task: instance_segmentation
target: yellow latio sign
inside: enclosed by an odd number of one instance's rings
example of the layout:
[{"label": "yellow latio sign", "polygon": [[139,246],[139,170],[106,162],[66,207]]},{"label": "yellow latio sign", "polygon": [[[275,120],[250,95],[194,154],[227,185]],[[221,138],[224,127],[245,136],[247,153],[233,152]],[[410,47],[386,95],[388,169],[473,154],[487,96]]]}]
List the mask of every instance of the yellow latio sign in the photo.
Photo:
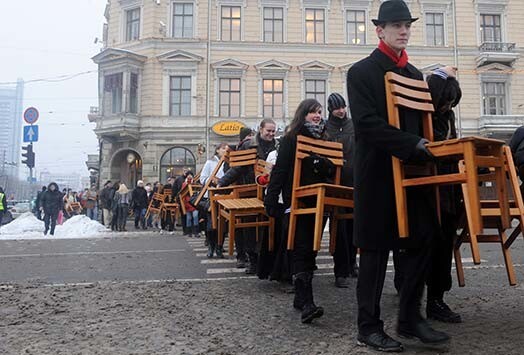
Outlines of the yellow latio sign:
[{"label": "yellow latio sign", "polygon": [[246,125],[241,122],[237,121],[219,121],[213,125],[211,129],[215,134],[223,136],[235,136],[239,135],[241,128],[246,127],[244,126]]}]

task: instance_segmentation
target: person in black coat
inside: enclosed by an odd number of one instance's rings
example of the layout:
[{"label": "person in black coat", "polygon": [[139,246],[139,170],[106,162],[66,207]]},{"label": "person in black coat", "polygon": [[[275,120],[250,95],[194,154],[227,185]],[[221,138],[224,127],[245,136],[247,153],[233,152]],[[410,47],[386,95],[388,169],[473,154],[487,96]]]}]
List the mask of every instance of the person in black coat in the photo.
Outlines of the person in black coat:
[{"label": "person in black coat", "polygon": [[41,204],[44,212],[44,218],[45,228],[44,235],[47,235],[48,231],[50,232],[50,235],[54,235],[57,220],[59,212],[63,209],[63,196],[55,182],[51,182],[48,186],[47,190],[43,193],[42,200]]},{"label": "person in black coat", "polygon": [[384,75],[391,71],[408,78],[422,80],[423,76],[408,60],[406,49],[411,32],[411,23],[415,20],[403,0],[394,0],[381,3],[378,19],[373,19],[380,45],[368,57],[354,64],[348,72],[347,81],[348,96],[355,132],[354,185],[355,189],[354,230],[354,243],[360,250],[359,276],[357,286],[358,316],[358,344],[371,347],[381,351],[403,351],[403,345],[385,333],[380,315],[380,302],[390,250],[398,248],[399,264],[405,278],[401,287],[397,330],[400,336],[414,337],[426,343],[438,344],[450,340],[447,334],[433,330],[420,313],[420,303],[431,260],[432,241],[439,229],[434,190],[430,187],[419,187],[408,189],[407,196],[409,227],[409,238],[399,238],[398,231],[391,156],[414,163],[434,159],[426,147],[427,140],[422,138],[422,124],[420,112],[407,109],[401,109],[400,129],[388,124]]},{"label": "person in black coat", "polygon": [[143,181],[139,180],[135,189],[133,190],[131,200],[131,204],[133,207],[134,217],[135,215],[134,221],[135,229],[139,229],[139,223],[143,230],[147,229],[146,224],[145,216],[148,205],[148,200],[147,191],[145,190]]},{"label": "person in black coat", "polygon": [[[179,204],[181,204],[185,202],[179,200],[178,197],[184,183],[188,175],[189,174],[193,175],[193,174],[189,168],[185,167],[182,171],[183,171],[182,175],[178,176],[174,181],[173,186],[172,196],[178,199]],[[191,228],[187,228],[185,216],[184,215],[181,219],[183,232],[183,235],[187,235],[191,233]]]},{"label": "person in black coat", "polygon": [[[246,258],[248,262],[246,273],[252,275],[257,273],[258,255],[256,251],[256,232],[255,228],[245,228],[237,231],[235,239],[236,254],[237,260],[237,267],[241,268],[246,266]],[[249,139],[244,140],[242,144],[236,150],[245,150],[257,148],[257,158],[266,160],[269,153],[275,149],[275,141],[276,123],[271,119],[265,119],[260,122],[259,132],[254,136]],[[234,183],[242,185],[255,183],[255,178],[253,166],[236,166],[230,168],[219,181],[217,185],[221,187],[228,186]]]},{"label": "person in black coat", "polygon": [[42,214],[41,216],[42,208],[42,198],[44,193],[47,189],[47,186],[42,186],[42,190],[37,193],[37,196],[35,204],[36,205],[35,207],[36,211],[35,216],[36,216],[38,220],[42,220]]},{"label": "person in black coat", "polygon": [[[278,218],[283,216],[283,231],[287,235],[292,192],[297,136],[302,135],[317,139],[326,139],[325,128],[325,123],[322,119],[322,106],[316,99],[306,99],[299,104],[292,121],[287,128],[279,146],[276,163],[271,172],[271,178],[267,188],[264,203],[267,215]],[[293,307],[301,311],[301,322],[306,323],[311,323],[313,319],[321,317],[324,312],[323,308],[315,305],[313,296],[312,281],[313,275],[316,268],[316,253],[313,249],[314,227],[314,217],[301,215],[297,217],[294,249],[292,253],[292,272],[294,276],[295,290],[295,297],[293,303]],[[310,176],[313,169],[304,168],[300,181],[311,180],[315,177]],[[282,194],[283,205],[278,202],[280,194]]]},{"label": "person in black coat", "polygon": [[[326,126],[326,130],[329,140],[343,143],[344,163],[341,176],[341,184],[345,186],[353,186],[353,171],[354,129],[352,121],[347,114],[346,107],[346,103],[342,95],[338,93],[332,93],[328,98],[328,107],[329,117]],[[349,288],[349,276],[355,278],[358,276],[358,266],[356,262],[356,249],[353,244],[353,219],[340,219],[337,224],[336,248],[333,255],[335,280],[335,286],[341,288]]]},{"label": "person in black coat", "polygon": [[[439,320],[444,322],[455,323],[461,323],[461,316],[450,309],[443,299],[445,292],[450,290],[452,285],[452,278],[451,273],[453,249],[453,240],[456,235],[460,217],[463,212],[463,208],[461,204],[462,194],[460,185],[447,185],[439,187],[439,193],[441,220],[441,238],[436,238],[432,253],[432,266],[427,282],[427,297],[426,312],[427,318]],[[459,84],[456,78],[456,68],[448,66],[435,70],[427,79],[435,110],[433,118],[434,141],[458,138],[455,126],[455,116],[452,108],[456,106],[460,101],[462,94]],[[439,162],[438,166],[439,174],[445,174],[458,173],[458,168],[456,162]]]}]

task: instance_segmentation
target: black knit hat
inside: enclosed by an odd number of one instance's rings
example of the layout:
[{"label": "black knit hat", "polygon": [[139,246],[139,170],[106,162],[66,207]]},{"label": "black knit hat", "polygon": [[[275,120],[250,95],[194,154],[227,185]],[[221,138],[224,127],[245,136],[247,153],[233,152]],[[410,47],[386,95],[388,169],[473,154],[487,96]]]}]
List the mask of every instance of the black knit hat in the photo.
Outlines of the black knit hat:
[{"label": "black knit hat", "polygon": [[382,3],[379,9],[378,19],[372,19],[372,22],[377,26],[388,22],[403,21],[409,21],[413,22],[419,19],[417,18],[412,18],[409,8],[403,0],[389,0]]},{"label": "black knit hat", "polygon": [[344,98],[343,97],[343,96],[338,93],[332,93],[328,98],[328,111],[331,112],[337,109],[341,108],[346,107],[346,103]]},{"label": "black knit hat", "polygon": [[245,127],[244,127],[240,129],[239,135],[240,141],[242,141],[249,135],[253,132],[251,128]]}]

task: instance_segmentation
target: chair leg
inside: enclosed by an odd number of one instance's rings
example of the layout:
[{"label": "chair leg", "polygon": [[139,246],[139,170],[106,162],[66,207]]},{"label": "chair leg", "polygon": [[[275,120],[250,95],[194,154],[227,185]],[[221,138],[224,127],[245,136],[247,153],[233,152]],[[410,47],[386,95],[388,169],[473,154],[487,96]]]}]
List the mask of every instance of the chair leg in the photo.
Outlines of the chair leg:
[{"label": "chair leg", "polygon": [[220,214],[220,210],[218,213],[218,226],[217,230],[218,236],[218,245],[223,245],[224,239],[224,231],[225,227],[224,220],[223,216]]},{"label": "chair leg", "polygon": [[464,271],[461,259],[460,245],[458,245],[454,247],[454,254],[455,264],[457,275],[457,276],[459,287],[464,287],[465,285]]},{"label": "chair leg", "polygon": [[291,210],[289,218],[289,227],[288,236],[287,249],[289,250],[293,250],[294,248],[294,241],[296,229],[296,224],[297,216],[295,215],[293,210]]},{"label": "chair leg", "polygon": [[501,213],[501,218],[502,228],[506,229],[510,228],[510,217],[508,196],[507,189],[507,184],[504,167],[500,167],[496,168],[496,184],[499,206]]},{"label": "chair leg", "polygon": [[402,182],[404,178],[404,173],[402,165],[399,159],[395,158],[392,158],[394,180],[395,196],[396,204],[397,218],[399,233],[400,238],[404,238],[409,236],[409,229],[407,207],[407,201],[406,190],[403,186]]},{"label": "chair leg", "polygon": [[478,185],[477,165],[475,161],[475,149],[472,143],[464,144],[464,159],[466,174],[468,197],[469,197],[468,202],[469,207],[468,220],[470,233],[476,235],[482,234],[483,230],[483,226],[481,214],[481,209]]},{"label": "chair leg", "polygon": [[235,212],[231,210],[230,212],[229,210],[230,215],[229,222],[229,256],[233,256],[235,241],[235,218],[236,220]]},{"label": "chair leg", "polygon": [[323,223],[324,207],[325,189],[321,188],[317,196],[316,212],[315,219],[314,243],[313,248],[314,251],[319,251],[321,247],[321,242],[323,231]]},{"label": "chair leg", "polygon": [[511,254],[509,249],[505,247],[506,237],[505,231],[503,227],[501,229],[499,226],[499,232],[502,251],[504,257],[507,274],[509,283],[512,287],[516,285],[516,279],[514,267],[512,260]]}]

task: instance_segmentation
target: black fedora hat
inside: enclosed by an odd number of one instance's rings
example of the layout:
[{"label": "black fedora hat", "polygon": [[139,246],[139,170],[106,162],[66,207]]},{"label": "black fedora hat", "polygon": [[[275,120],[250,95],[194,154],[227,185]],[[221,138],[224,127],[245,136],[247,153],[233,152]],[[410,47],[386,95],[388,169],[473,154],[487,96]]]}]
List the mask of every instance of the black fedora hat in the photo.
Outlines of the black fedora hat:
[{"label": "black fedora hat", "polygon": [[384,23],[388,22],[403,21],[409,21],[413,22],[419,19],[417,18],[412,18],[408,7],[403,0],[389,0],[382,3],[379,9],[378,19],[372,19],[372,22],[377,26]]}]

